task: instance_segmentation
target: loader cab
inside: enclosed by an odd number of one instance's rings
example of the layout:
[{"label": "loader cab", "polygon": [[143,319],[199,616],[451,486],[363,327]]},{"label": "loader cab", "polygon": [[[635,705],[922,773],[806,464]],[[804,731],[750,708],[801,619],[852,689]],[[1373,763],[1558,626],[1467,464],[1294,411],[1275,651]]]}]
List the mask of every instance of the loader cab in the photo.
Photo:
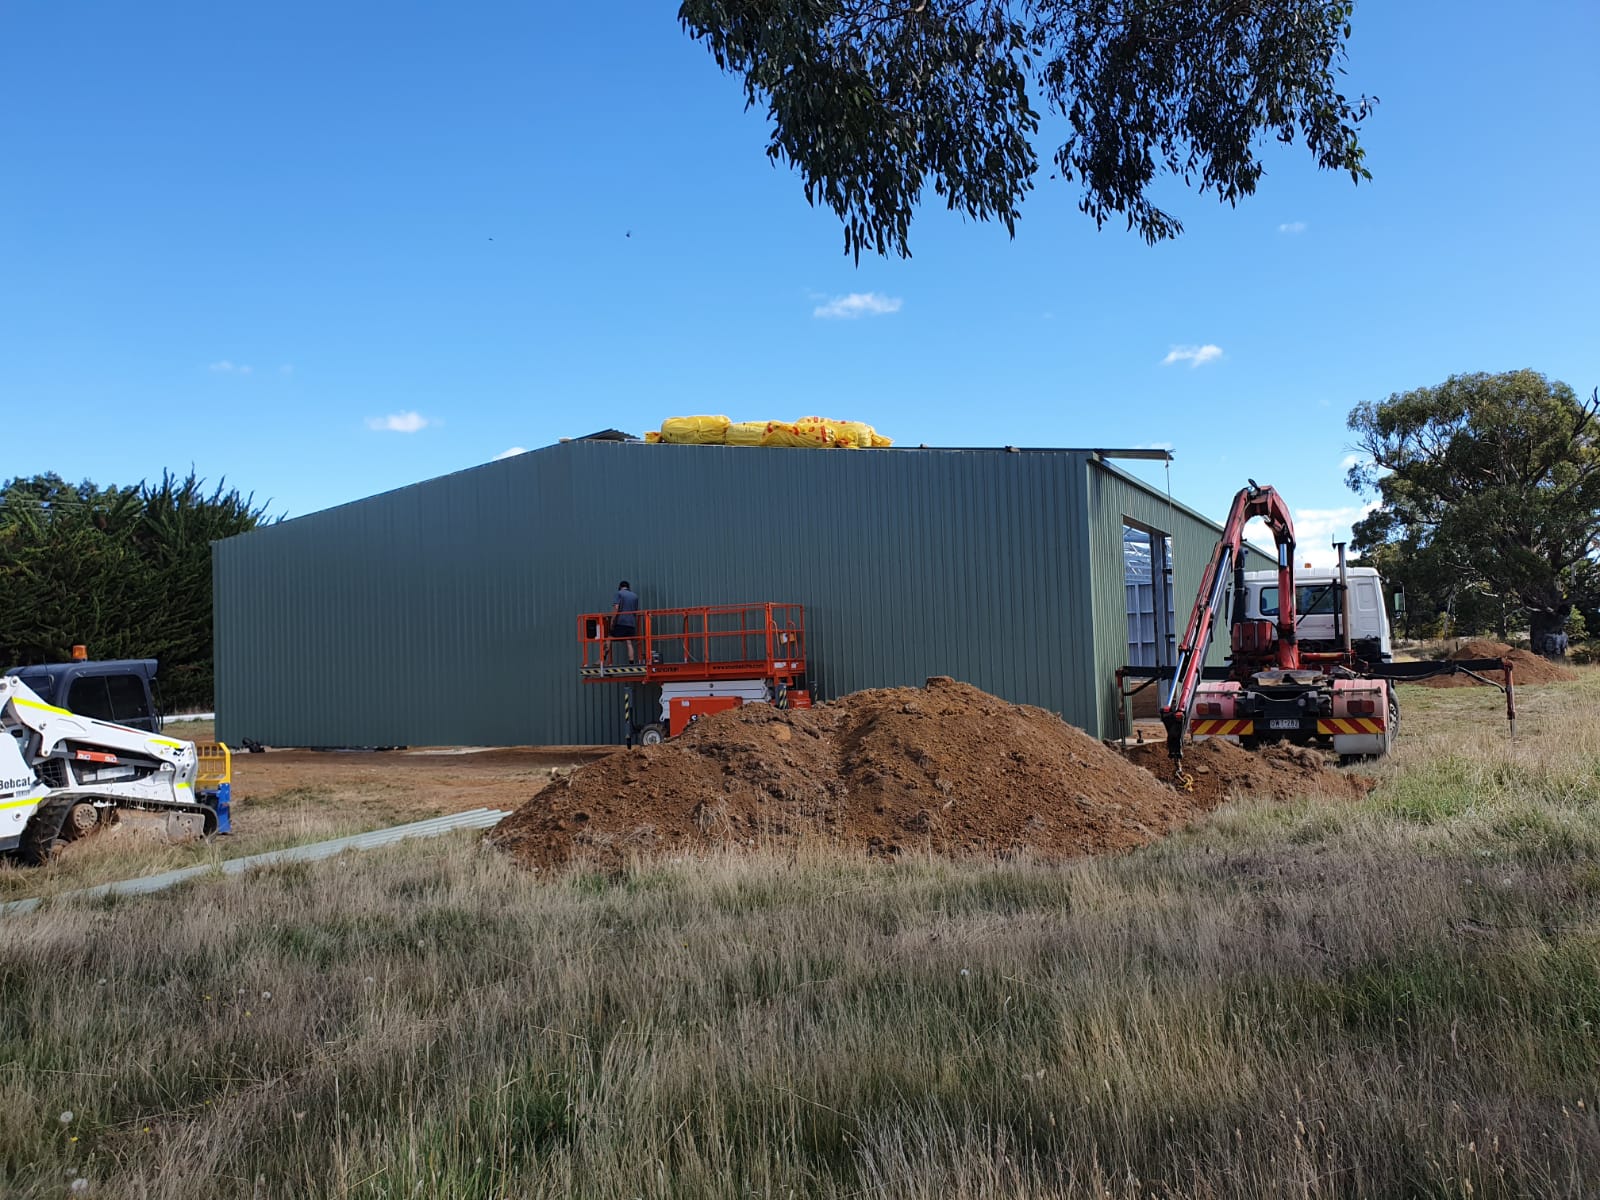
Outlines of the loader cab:
[{"label": "loader cab", "polygon": [[[1339,574],[1336,568],[1308,568],[1295,572],[1297,629],[1301,650],[1334,652],[1342,645],[1339,615]],[[1370,662],[1390,661],[1392,653],[1391,629],[1383,600],[1382,581],[1377,570],[1371,567],[1348,567],[1346,573],[1349,590],[1349,617],[1352,648],[1358,656]],[[1246,572],[1246,619],[1275,621],[1279,612],[1277,571]]]},{"label": "loader cab", "polygon": [[152,733],[159,732],[162,722],[154,697],[153,682],[157,673],[157,660],[108,660],[46,664],[14,668],[5,673],[20,679],[46,703],[82,716]]}]

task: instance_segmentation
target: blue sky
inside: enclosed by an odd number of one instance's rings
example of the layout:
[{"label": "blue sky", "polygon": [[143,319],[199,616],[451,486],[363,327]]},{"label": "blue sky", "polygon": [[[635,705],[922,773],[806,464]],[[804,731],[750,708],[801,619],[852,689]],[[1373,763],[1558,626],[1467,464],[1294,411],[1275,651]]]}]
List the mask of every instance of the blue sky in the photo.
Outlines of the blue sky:
[{"label": "blue sky", "polygon": [[[672,3],[610,5],[603,27],[587,6],[278,3],[261,6],[13,2],[0,9],[0,394],[9,475],[46,471],[116,483],[191,465],[296,515],[609,425],[640,432],[677,413],[723,412],[739,420],[824,415],[869,421],[902,444],[1171,445],[1174,494],[1215,515],[1247,476],[1276,483],[1301,515],[1301,545],[1325,543],[1359,503],[1342,485],[1349,408],[1459,372],[1535,367],[1586,392],[1600,381],[1600,144],[1593,84],[1600,4],[1552,0],[1516,9],[1482,0],[1358,4],[1349,89],[1382,98],[1366,133],[1372,184],[1316,172],[1302,149],[1273,149],[1259,194],[1233,210],[1170,185],[1161,194],[1188,226],[1182,239],[1152,248],[1116,226],[1097,232],[1069,187],[1041,180],[1014,238],[928,207],[913,226],[913,260],[847,260],[833,215],[806,207],[797,177],[766,162],[764,120],[677,26]],[[860,316],[819,316],[850,295]]]}]

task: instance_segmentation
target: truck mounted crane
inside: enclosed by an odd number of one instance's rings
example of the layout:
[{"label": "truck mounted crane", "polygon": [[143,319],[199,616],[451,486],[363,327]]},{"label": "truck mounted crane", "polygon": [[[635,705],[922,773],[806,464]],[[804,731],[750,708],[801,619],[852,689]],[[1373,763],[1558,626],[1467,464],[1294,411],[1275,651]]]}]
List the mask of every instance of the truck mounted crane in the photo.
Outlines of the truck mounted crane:
[{"label": "truck mounted crane", "polygon": [[[1235,737],[1247,748],[1281,741],[1329,746],[1344,760],[1387,754],[1398,731],[1400,711],[1394,682],[1458,671],[1505,693],[1508,719],[1515,734],[1514,692],[1510,660],[1491,659],[1426,663],[1393,663],[1380,650],[1385,638],[1353,641],[1343,551],[1335,594],[1334,639],[1302,646],[1295,568],[1295,535],[1289,507],[1273,488],[1250,481],[1233,500],[1224,528],[1204,572],[1197,598],[1170,672],[1170,681],[1160,710],[1170,754],[1180,765],[1185,744],[1191,737]],[[1265,521],[1274,539],[1277,562],[1275,621],[1257,602],[1254,614],[1247,584],[1245,526],[1256,517]],[[1205,658],[1231,595],[1230,658],[1223,672],[1205,667]],[[1483,677],[1485,671],[1504,672],[1504,685]],[[1168,678],[1166,669],[1142,673],[1148,678]]]},{"label": "truck mounted crane", "polygon": [[[1302,655],[1297,632],[1294,526],[1288,506],[1274,488],[1251,481],[1235,497],[1222,533],[1203,576],[1199,595],[1177,653],[1174,675],[1161,710],[1170,754],[1179,761],[1189,735],[1237,736],[1248,744],[1285,740],[1304,743],[1330,738],[1341,757],[1384,754],[1389,750],[1398,722],[1398,701],[1389,680],[1372,677],[1352,655],[1339,651]],[[1275,542],[1278,577],[1277,621],[1249,617],[1247,610],[1245,526],[1254,518],[1264,519]],[[1231,650],[1227,679],[1211,682],[1204,680],[1204,661],[1230,593],[1234,603],[1229,625]]]}]

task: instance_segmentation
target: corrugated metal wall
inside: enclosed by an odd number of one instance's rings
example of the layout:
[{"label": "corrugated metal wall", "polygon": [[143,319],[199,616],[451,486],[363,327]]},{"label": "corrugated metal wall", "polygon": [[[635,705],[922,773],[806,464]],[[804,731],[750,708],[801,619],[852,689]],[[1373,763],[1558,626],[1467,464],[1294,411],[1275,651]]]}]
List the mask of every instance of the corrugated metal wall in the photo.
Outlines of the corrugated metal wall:
[{"label": "corrugated metal wall", "polygon": [[[1096,636],[1095,662],[1088,677],[1094,693],[1091,704],[1095,724],[1085,721],[1085,728],[1098,728],[1103,736],[1113,735],[1119,701],[1114,672],[1126,662],[1127,599],[1123,560],[1123,530],[1126,523],[1171,535],[1175,628],[1175,638],[1181,639],[1199,590],[1202,575],[1217,542],[1219,526],[1108,463],[1096,460],[1089,464],[1087,476],[1091,560],[1094,565],[1091,605]],[[1213,641],[1208,661],[1220,665],[1227,654],[1227,640],[1225,635]],[[1268,569],[1275,560],[1252,549],[1248,554],[1247,569]]]},{"label": "corrugated metal wall", "polygon": [[[1095,466],[1084,451],[948,451],[828,452],[573,441],[228,539],[215,547],[218,736],[284,745],[557,744],[621,740],[620,687],[578,682],[576,615],[608,607],[618,579],[629,578],[647,607],[773,600],[806,604],[814,691],[827,698],[864,687],[919,684],[930,674],[950,674],[1013,700],[1043,705],[1090,729],[1105,729],[1104,686],[1123,648],[1121,512],[1145,512],[1158,498],[1131,479]],[[1216,527],[1206,526],[1198,552],[1185,542],[1187,528],[1174,530],[1180,571],[1209,549]],[[1116,512],[1090,521],[1089,481]],[[1115,591],[1114,615],[1099,611],[1100,579]],[[1105,561],[1105,571],[1091,571],[1091,528]]]}]

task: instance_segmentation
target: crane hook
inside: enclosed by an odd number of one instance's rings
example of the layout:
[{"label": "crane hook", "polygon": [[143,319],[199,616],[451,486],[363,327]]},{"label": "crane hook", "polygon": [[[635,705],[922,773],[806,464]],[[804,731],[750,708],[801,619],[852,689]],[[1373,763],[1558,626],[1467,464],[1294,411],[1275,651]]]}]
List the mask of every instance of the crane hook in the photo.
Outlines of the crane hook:
[{"label": "crane hook", "polygon": [[1195,778],[1183,769],[1182,754],[1173,756],[1174,770],[1172,780],[1173,786],[1179,790],[1189,793],[1194,792]]}]

